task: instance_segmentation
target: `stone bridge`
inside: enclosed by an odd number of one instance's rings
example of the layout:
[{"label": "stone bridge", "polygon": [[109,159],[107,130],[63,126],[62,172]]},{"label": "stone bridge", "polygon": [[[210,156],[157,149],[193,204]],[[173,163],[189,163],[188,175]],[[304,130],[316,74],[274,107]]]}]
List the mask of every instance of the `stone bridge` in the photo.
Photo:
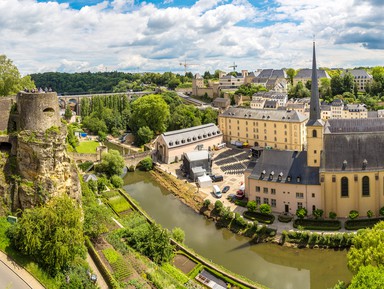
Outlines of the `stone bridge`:
[{"label": "stone bridge", "polygon": [[82,98],[88,98],[92,99],[95,96],[108,96],[119,95],[123,96],[125,95],[130,99],[134,96],[140,97],[144,95],[150,94],[155,92],[125,92],[123,93],[97,93],[93,94],[73,95],[59,95],[58,97],[59,105],[61,109],[65,109],[69,103],[75,104],[74,105],[74,110],[78,116],[81,112],[81,107],[80,102]]}]

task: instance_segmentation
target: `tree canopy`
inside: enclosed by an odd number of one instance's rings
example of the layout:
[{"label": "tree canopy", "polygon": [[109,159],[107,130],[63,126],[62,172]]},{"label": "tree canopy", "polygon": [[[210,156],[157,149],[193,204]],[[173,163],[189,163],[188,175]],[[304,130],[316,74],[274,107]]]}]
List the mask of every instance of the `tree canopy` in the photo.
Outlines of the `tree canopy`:
[{"label": "tree canopy", "polygon": [[120,175],[123,173],[123,169],[125,165],[124,159],[117,150],[110,149],[109,152],[104,152],[102,155],[102,159],[100,164],[96,166],[96,170],[99,172],[104,173],[110,178],[114,175]]},{"label": "tree canopy", "polygon": [[34,83],[29,76],[21,77],[18,68],[13,64],[12,60],[8,59],[5,55],[0,55],[0,96],[6,96],[14,94],[25,88],[31,89],[36,87]]},{"label": "tree canopy", "polygon": [[22,216],[9,232],[12,243],[19,251],[26,255],[30,256],[43,266],[49,272],[54,275],[68,266],[73,261],[76,256],[85,254],[83,231],[83,227],[81,222],[82,216],[81,209],[76,202],[65,195],[65,196],[53,198],[44,206],[25,210]]}]

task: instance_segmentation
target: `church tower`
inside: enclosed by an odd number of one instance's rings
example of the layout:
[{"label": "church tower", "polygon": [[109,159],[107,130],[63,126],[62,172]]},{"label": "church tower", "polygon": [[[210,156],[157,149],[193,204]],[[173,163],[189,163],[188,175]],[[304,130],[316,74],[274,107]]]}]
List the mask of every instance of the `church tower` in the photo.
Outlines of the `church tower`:
[{"label": "church tower", "polygon": [[310,112],[309,119],[306,125],[307,133],[307,165],[313,167],[320,167],[320,162],[321,152],[323,148],[323,144],[324,122],[321,120],[320,113],[319,92],[318,87],[317,68],[316,61],[315,42],[313,42],[313,57],[312,70],[311,91],[310,108]]}]

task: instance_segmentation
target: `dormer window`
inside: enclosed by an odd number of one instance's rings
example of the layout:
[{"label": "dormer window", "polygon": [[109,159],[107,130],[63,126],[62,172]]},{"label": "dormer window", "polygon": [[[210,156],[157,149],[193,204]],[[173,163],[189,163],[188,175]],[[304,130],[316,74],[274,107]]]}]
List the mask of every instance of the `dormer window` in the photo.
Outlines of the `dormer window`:
[{"label": "dormer window", "polygon": [[291,182],[291,176],[287,176],[287,182]]},{"label": "dormer window", "polygon": [[196,141],[197,138],[195,136],[192,138],[194,142],[195,141]]},{"label": "dormer window", "polygon": [[297,178],[297,183],[300,183],[301,181],[301,177],[299,175]]},{"label": "dormer window", "polygon": [[180,143],[177,139],[175,142],[176,146],[177,145]]},{"label": "dormer window", "polygon": [[182,143],[184,144],[185,143],[185,139],[182,139],[181,142]]},{"label": "dormer window", "polygon": [[367,166],[368,162],[366,159],[364,159],[362,167],[363,170],[365,170]]},{"label": "dormer window", "polygon": [[169,142],[169,146],[173,146],[174,143],[171,141]]}]

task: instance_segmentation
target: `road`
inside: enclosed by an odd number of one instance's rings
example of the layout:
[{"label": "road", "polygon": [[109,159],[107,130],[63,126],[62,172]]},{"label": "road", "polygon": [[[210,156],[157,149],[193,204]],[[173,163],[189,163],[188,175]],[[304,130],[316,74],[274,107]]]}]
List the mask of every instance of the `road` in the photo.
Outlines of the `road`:
[{"label": "road", "polygon": [[[23,280],[12,270],[8,267],[10,265],[15,267],[19,267],[16,265],[11,265],[8,261],[6,266],[2,259],[1,261],[0,259],[0,289],[31,289],[31,288],[35,289],[36,288],[30,286]],[[43,287],[38,287],[41,288]]]}]

